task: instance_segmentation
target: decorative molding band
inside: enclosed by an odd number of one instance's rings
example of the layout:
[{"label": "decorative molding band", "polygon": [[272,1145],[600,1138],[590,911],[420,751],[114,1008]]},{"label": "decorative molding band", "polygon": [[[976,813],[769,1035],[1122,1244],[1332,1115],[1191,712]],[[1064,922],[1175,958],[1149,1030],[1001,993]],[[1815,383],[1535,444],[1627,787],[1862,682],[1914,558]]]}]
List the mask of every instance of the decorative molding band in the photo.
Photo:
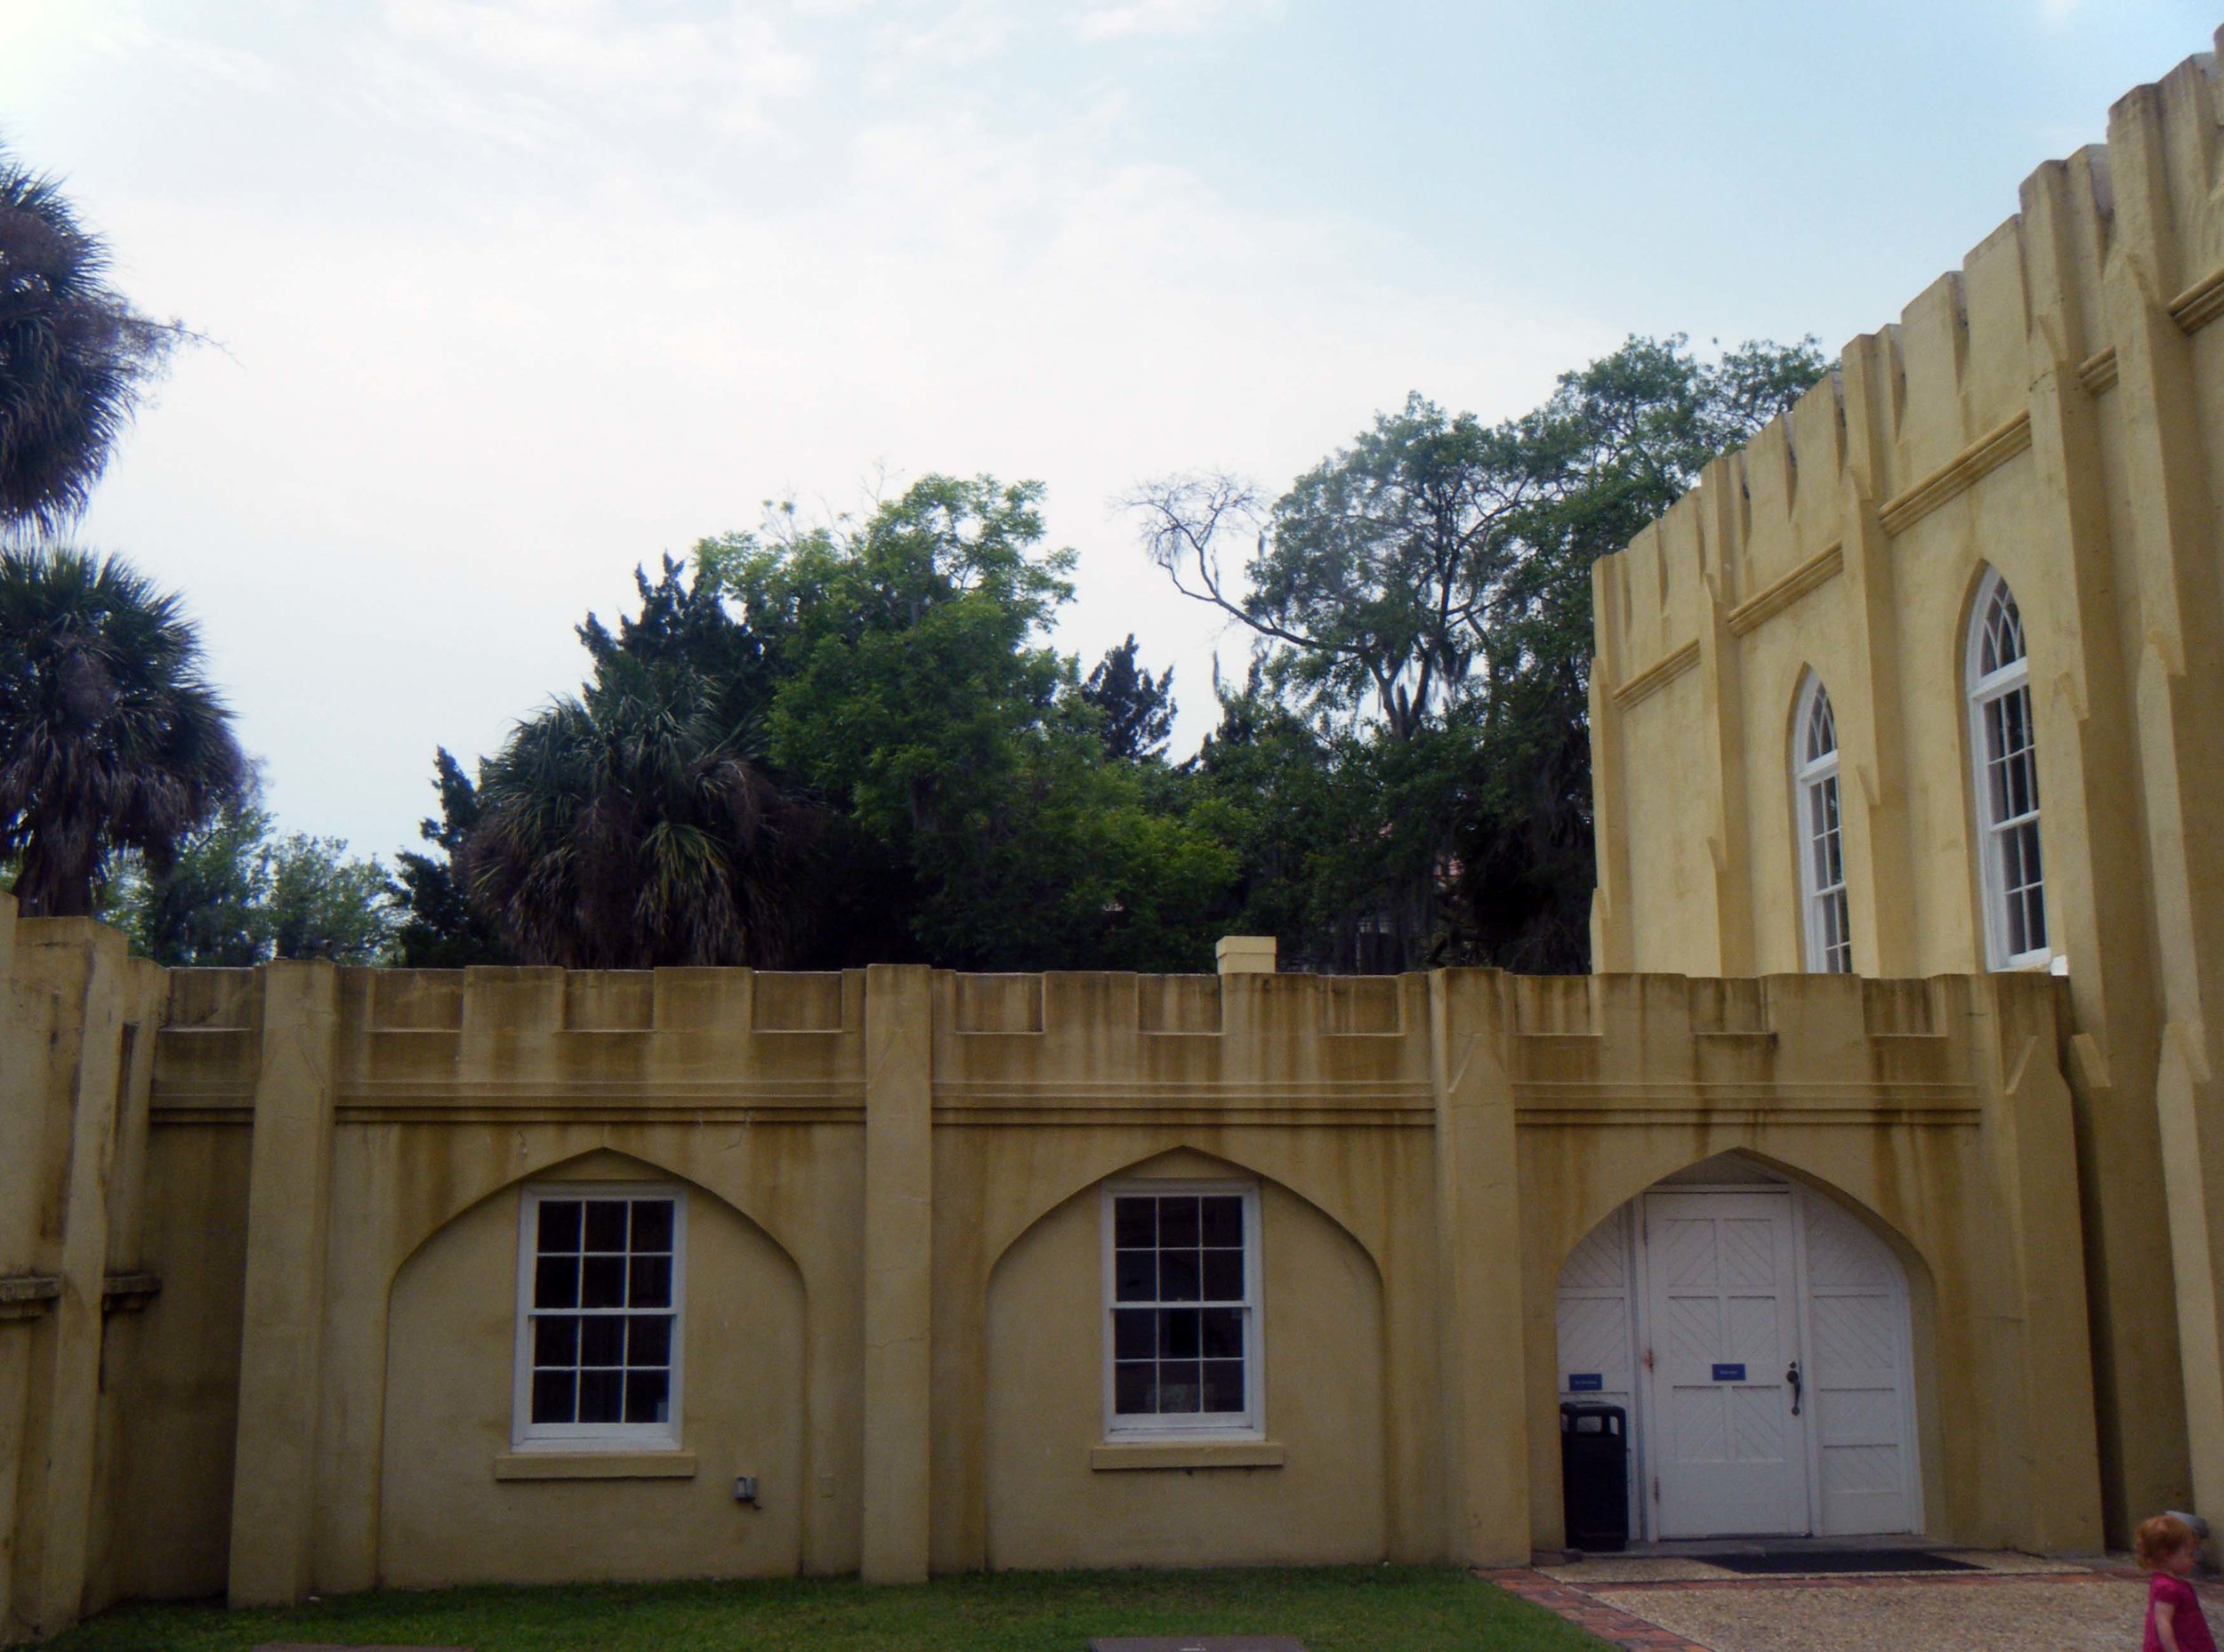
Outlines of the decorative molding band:
[{"label": "decorative molding band", "polygon": [[1885,503],[1879,512],[1881,523],[1888,536],[1896,536],[1972,487],[1976,482],[2027,450],[2033,440],[2027,408],[1971,444],[1939,470]]},{"label": "decorative molding band", "polygon": [[1982,1116],[1979,1108],[1906,1108],[1884,1111],[1849,1108],[1801,1109],[1791,1119],[1781,1110],[1766,1108],[1696,1107],[1602,1109],[1522,1106],[1517,1108],[1515,1123],[1520,1129],[1560,1128],[1652,1128],[1664,1126],[1759,1130],[1787,1124],[1873,1127],[1979,1128]]},{"label": "decorative molding band", "polygon": [[2190,334],[2224,313],[2224,268],[2220,268],[2195,283],[2169,302],[2168,310],[2181,331]]},{"label": "decorative molding band", "polygon": [[1434,1129],[1436,1114],[1430,1108],[1375,1108],[1283,1109],[1242,1108],[1214,1109],[1155,1108],[951,1108],[936,1107],[932,1119],[937,1129],[979,1127],[1132,1127],[1145,1125],[1180,1128],[1365,1129],[1369,1130]]},{"label": "decorative molding band", "polygon": [[498,1454],[494,1459],[493,1478],[499,1481],[525,1480],[694,1479],[697,1471],[697,1455],[694,1451],[646,1450],[592,1452],[517,1451]]},{"label": "decorative molding band", "polygon": [[1253,1106],[1269,1109],[1309,1106],[1433,1107],[1433,1089],[1429,1080],[1355,1075],[1345,1082],[1268,1084],[1133,1080],[997,1081],[955,1077],[937,1079],[932,1091],[937,1108],[953,1106]]},{"label": "decorative molding band", "polygon": [[2085,359],[2077,369],[2079,380],[2088,392],[2096,396],[2111,388],[2117,383],[2118,372],[2117,353],[2115,345],[2109,345]]},{"label": "decorative molding band", "polygon": [[1096,1471],[1237,1468],[1279,1468],[1286,1462],[1286,1448],[1281,1442],[1201,1439],[1192,1442],[1177,1441],[1109,1443],[1090,1448],[1090,1467]]},{"label": "decorative molding band", "polygon": [[1699,657],[1699,646],[1696,639],[1672,651],[1655,664],[1623,683],[1614,690],[1613,697],[1617,705],[1626,708],[1644,699],[1697,664]]},{"label": "decorative molding band", "polygon": [[1726,618],[1731,634],[1742,637],[1809,593],[1837,576],[1842,569],[1842,542],[1834,544],[1732,608]]},{"label": "decorative molding band", "polygon": [[46,1312],[61,1293],[61,1279],[57,1276],[32,1275],[0,1276],[0,1320],[33,1318]]},{"label": "decorative molding band", "polygon": [[[865,1116],[864,1106],[746,1106],[635,1104],[616,1107],[593,1101],[541,1106],[522,1102],[483,1106],[450,1102],[418,1106],[397,1102],[359,1106],[342,1103],[334,1109],[334,1124],[350,1126],[431,1125],[441,1126],[640,1126],[713,1124],[757,1127],[861,1126]],[[228,1120],[189,1117],[167,1121],[180,1123],[224,1123]]]},{"label": "decorative molding band", "polygon": [[163,1283],[158,1274],[144,1269],[124,1272],[111,1272],[105,1275],[102,1290],[102,1307],[104,1314],[137,1312],[145,1308],[163,1290]]}]

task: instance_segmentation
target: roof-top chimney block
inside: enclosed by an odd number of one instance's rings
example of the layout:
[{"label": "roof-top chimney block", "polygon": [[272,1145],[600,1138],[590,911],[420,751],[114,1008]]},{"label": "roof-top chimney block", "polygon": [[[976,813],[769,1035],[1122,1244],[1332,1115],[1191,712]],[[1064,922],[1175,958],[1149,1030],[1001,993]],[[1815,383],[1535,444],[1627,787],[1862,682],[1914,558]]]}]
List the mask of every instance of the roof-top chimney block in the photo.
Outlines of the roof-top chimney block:
[{"label": "roof-top chimney block", "polygon": [[1223,976],[1242,973],[1274,973],[1277,969],[1277,939],[1270,936],[1229,936],[1221,939],[1216,945],[1218,972]]}]

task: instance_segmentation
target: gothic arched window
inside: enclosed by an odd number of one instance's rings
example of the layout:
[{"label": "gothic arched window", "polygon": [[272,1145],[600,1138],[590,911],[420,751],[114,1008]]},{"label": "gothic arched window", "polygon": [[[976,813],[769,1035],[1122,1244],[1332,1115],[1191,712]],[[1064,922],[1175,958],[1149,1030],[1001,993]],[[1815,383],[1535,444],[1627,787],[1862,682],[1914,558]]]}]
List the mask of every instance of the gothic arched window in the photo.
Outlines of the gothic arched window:
[{"label": "gothic arched window", "polygon": [[1815,972],[1850,973],[1852,963],[1841,812],[1838,744],[1830,699],[1819,678],[1809,675],[1802,689],[1795,719],[1792,768],[1801,865],[1802,923],[1807,968]]},{"label": "gothic arched window", "polygon": [[2045,963],[2050,958],[2040,838],[2039,785],[2024,626],[2012,591],[1996,570],[1988,570],[1979,587],[1970,619],[1967,669],[1972,736],[1973,778],[1988,967],[2014,968]]}]

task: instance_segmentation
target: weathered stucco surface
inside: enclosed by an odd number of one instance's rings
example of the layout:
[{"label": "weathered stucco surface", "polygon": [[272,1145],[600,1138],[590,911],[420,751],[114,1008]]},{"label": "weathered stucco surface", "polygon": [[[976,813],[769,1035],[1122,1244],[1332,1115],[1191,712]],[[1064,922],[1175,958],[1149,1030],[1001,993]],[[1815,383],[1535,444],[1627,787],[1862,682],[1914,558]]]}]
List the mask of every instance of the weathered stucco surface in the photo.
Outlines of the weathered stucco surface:
[{"label": "weathered stucco surface", "polygon": [[[2118,103],[2107,143],[2033,175],[2019,214],[1629,549],[1600,565],[1593,702],[1600,851],[1593,978],[1278,976],[1264,943],[1231,938],[1218,976],[960,975],[895,966],[835,975],[369,971],[306,963],[165,974],[88,922],[21,921],[0,896],[0,1635],[43,1635],[123,1594],[265,1600],[398,1583],[858,1571],[879,1582],[989,1566],[1384,1559],[1516,1563],[1559,1537],[1555,1282],[1583,1236],[1664,1176],[1735,1150],[1834,1201],[1892,1248],[1908,1281],[1923,1524],[1967,1545],[2087,1551],[2150,1508],[2224,1500],[2224,326],[2217,65],[2204,56]],[[688,1196],[684,1382],[677,1447],[633,1454],[512,1449],[520,1201],[547,1181],[673,1185]],[[1263,1438],[1140,1449],[1108,1443],[1102,1421],[1101,1189],[1127,1174],[1255,1185],[1261,1214]],[[2068,974],[1983,973],[1962,651],[1970,597],[1988,567],[2011,580],[2029,633],[2051,927]],[[1855,966],[1865,979],[1802,974],[1788,760],[1798,685],[1813,671],[1837,707]]]},{"label": "weathered stucco surface", "polygon": [[[1730,983],[1665,977],[955,975],[906,966],[833,976],[504,970],[414,973],[297,964],[170,974],[125,959],[119,937],[83,923],[19,922],[3,899],[8,1142],[0,1207],[0,1433],[8,1624],[42,1633],[123,1593],[266,1600],[386,1584],[850,1572],[890,1580],[978,1567],[1519,1559],[1559,1536],[1553,1306],[1559,1262],[1588,1229],[1663,1175],[1739,1148],[1833,1196],[1897,1248],[1914,1284],[1929,1527],[1956,1542],[2076,1550],[2099,1542],[2099,1502],[2069,1091],[2059,1070],[2058,983],[2039,975],[1883,982],[1801,975]],[[676,1185],[687,1194],[683,1390],[676,1451],[519,1455],[511,1439],[520,1190],[563,1182]],[[1132,1175],[1255,1184],[1261,1210],[1263,1439],[1108,1446],[1103,1416],[1102,1189]]]},{"label": "weathered stucco surface", "polygon": [[2041,168],[2023,186],[2020,210],[1883,329],[1848,345],[1833,375],[1594,575],[1599,649],[1592,694],[1600,867],[1593,923],[1595,967],[1736,977],[1804,968],[1792,760],[1795,705],[1809,672],[1826,687],[1836,718],[1854,969],[1876,977],[1928,975],[1986,968],[1964,647],[1979,581],[1996,568],[2013,588],[2027,635],[2051,943],[2069,983],[2067,1071],[2075,1100],[2109,1528],[2116,1538],[2153,1509],[2224,1504],[2224,1227],[2213,1216],[2224,1158],[2224,1018],[2212,1008],[2224,979],[2224,233],[2217,58],[2204,54],[2115,105],[2105,142]]}]

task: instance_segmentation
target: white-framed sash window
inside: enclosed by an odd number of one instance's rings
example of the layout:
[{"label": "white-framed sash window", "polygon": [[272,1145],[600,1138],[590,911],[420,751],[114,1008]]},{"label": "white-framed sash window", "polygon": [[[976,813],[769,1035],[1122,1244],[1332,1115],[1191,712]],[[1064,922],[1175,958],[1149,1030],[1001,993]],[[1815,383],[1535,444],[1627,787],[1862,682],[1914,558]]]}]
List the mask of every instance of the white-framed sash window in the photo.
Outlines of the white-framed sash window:
[{"label": "white-framed sash window", "polygon": [[518,1447],[569,1449],[677,1447],[680,1438],[686,1209],[683,1194],[665,1185],[544,1183],[527,1186],[520,1200],[518,1274],[518,1325],[512,1439]]},{"label": "white-framed sash window", "polygon": [[1104,1404],[1107,1438],[1227,1436],[1258,1438],[1262,1421],[1258,1194],[1253,1184],[1177,1181],[1108,1184],[1103,1200]]},{"label": "white-framed sash window", "polygon": [[1800,849],[1804,941],[1807,968],[1813,972],[1850,972],[1853,967],[1841,823],[1839,751],[1831,702],[1821,680],[1809,673],[1795,715],[1793,771],[1796,827]]},{"label": "white-framed sash window", "polygon": [[1971,616],[1968,649],[1969,695],[1979,868],[1988,966],[1996,969],[2044,966],[2051,960],[2041,851],[2039,784],[2025,632],[2013,592],[1997,570],[1988,570],[1980,585]]}]

